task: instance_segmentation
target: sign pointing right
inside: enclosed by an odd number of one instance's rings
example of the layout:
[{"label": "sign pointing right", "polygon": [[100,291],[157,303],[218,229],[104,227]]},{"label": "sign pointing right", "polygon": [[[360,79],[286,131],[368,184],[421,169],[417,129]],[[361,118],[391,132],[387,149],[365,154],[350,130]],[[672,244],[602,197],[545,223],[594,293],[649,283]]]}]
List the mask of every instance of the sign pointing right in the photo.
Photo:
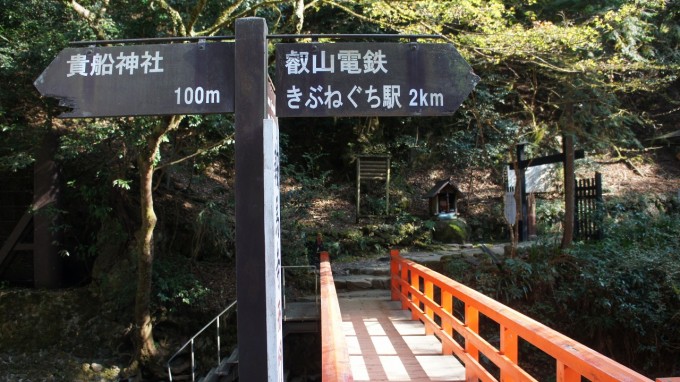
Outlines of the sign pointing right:
[{"label": "sign pointing right", "polygon": [[312,43],[276,44],[277,61],[276,86],[279,95],[277,99],[277,116],[282,117],[399,116],[440,116],[453,114],[478,83],[479,78],[452,44],[390,43],[367,43]]}]

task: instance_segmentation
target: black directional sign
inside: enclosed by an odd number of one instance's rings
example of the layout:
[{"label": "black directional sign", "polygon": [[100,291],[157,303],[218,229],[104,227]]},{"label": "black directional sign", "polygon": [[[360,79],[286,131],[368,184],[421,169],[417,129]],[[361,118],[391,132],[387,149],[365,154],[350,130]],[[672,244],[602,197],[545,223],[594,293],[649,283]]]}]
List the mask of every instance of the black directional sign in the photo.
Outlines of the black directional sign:
[{"label": "black directional sign", "polygon": [[277,116],[282,117],[358,116],[436,116],[453,114],[474,88],[480,79],[452,44],[393,43],[368,43],[282,43],[276,45],[276,62]]},{"label": "black directional sign", "polygon": [[225,113],[234,111],[234,43],[214,42],[207,43],[150,45],[111,47],[68,48],[61,51],[34,84],[42,95],[60,99],[60,105],[72,108],[70,112],[63,113],[60,118],[152,115]]}]

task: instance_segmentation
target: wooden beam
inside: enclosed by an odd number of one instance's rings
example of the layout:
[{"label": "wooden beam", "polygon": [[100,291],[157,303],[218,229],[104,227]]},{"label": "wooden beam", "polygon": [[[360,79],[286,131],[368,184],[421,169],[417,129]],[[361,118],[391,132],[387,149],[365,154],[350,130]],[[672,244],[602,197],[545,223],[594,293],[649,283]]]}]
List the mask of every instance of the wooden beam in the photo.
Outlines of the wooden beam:
[{"label": "wooden beam", "polygon": [[[560,163],[565,161],[564,153],[560,153],[531,159],[520,160],[518,164],[520,169],[524,169],[530,167],[554,163]],[[585,154],[584,150],[575,150],[575,159],[581,159],[585,158]],[[512,170],[514,169],[514,163],[508,163],[508,168]]]},{"label": "wooden beam", "polygon": [[5,241],[2,246],[0,250],[0,274],[3,269],[3,264],[7,259],[9,255],[19,244],[18,242],[25,231],[33,216],[30,212],[26,212],[21,218],[9,236]]}]

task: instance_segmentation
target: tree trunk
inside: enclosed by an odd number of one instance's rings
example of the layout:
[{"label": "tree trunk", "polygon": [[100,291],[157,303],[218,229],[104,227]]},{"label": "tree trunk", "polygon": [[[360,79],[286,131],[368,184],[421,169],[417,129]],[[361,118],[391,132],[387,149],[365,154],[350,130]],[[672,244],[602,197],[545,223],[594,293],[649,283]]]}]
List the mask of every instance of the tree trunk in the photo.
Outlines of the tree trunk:
[{"label": "tree trunk", "polygon": [[305,7],[304,0],[295,0],[295,12],[294,12],[296,24],[295,27],[295,33],[299,34],[302,33],[303,28],[304,24],[304,13]]},{"label": "tree trunk", "polygon": [[574,136],[573,107],[573,103],[568,103],[565,107],[565,122],[563,132],[564,175],[565,213],[563,231],[563,236],[561,246],[562,250],[570,247],[573,241],[574,233],[575,201],[575,169]]},{"label": "tree trunk", "polygon": [[152,332],[152,326],[150,308],[152,281],[153,249],[153,233],[157,219],[153,206],[153,160],[156,151],[150,147],[141,155],[138,161],[140,176],[141,213],[142,223],[137,235],[137,253],[138,257],[137,276],[137,288],[135,304],[135,334],[136,358],[141,364],[145,364],[157,354]]},{"label": "tree trunk", "polygon": [[137,289],[135,299],[135,312],[134,316],[135,324],[133,336],[133,340],[135,347],[135,355],[131,364],[131,372],[138,372],[139,367],[152,364],[158,354],[153,337],[152,327],[152,320],[150,308],[152,289],[153,261],[154,254],[153,241],[153,236],[157,218],[154,210],[153,199],[153,175],[161,141],[164,135],[178,126],[182,116],[173,116],[166,120],[147,137],[147,145],[140,154],[138,160],[140,183],[141,225],[136,235],[137,269]]}]

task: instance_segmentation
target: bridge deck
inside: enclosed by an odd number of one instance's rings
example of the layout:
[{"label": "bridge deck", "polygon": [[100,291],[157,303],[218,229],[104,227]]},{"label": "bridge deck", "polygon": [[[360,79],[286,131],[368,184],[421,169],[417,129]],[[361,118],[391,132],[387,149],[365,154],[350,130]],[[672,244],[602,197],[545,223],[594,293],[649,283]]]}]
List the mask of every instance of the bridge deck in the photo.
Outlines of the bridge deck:
[{"label": "bridge deck", "polygon": [[421,322],[411,320],[410,312],[401,309],[399,302],[390,301],[389,290],[382,294],[362,297],[339,295],[340,308],[343,320],[343,329],[346,337],[352,371],[355,381],[465,381],[465,367],[454,357],[441,355],[441,345],[437,338],[432,335],[425,335],[425,329]]}]

